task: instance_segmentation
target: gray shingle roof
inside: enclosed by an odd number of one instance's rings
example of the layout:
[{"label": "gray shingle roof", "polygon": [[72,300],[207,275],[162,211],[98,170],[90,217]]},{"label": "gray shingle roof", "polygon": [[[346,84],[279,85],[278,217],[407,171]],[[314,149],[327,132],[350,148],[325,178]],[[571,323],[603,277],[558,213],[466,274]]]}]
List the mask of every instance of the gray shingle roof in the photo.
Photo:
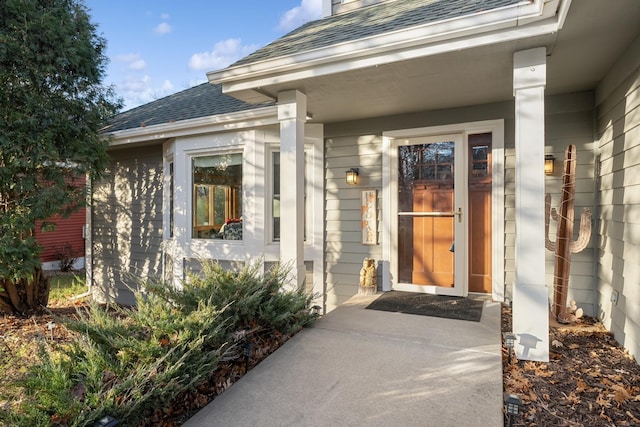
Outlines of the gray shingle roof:
[{"label": "gray shingle roof", "polygon": [[253,109],[276,104],[272,102],[261,104],[250,104],[239,100],[222,93],[221,86],[208,83],[199,85],[154,101],[116,115],[109,122],[102,132],[112,132],[191,119],[231,113]]},{"label": "gray shingle roof", "polygon": [[405,29],[415,26],[460,17],[519,3],[523,0],[396,0],[354,10],[350,12],[310,22],[240,60],[233,64],[232,67],[293,54],[382,34],[387,32]]}]

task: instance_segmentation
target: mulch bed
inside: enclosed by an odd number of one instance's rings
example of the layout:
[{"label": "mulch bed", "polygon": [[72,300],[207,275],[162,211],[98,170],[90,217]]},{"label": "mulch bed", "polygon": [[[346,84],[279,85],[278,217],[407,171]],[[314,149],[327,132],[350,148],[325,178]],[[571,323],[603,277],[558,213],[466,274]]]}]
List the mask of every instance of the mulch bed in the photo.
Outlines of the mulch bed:
[{"label": "mulch bed", "polygon": [[[513,426],[616,426],[640,426],[640,365],[615,340],[602,324],[595,319],[587,317],[572,325],[563,325],[550,321],[550,362],[546,363],[514,360],[509,365],[507,349],[503,345],[503,383],[505,392],[516,394],[522,399],[523,405],[520,409],[520,414],[514,418]],[[503,304],[502,313],[502,332],[511,331],[511,309]],[[505,426],[510,425],[505,417]]]}]

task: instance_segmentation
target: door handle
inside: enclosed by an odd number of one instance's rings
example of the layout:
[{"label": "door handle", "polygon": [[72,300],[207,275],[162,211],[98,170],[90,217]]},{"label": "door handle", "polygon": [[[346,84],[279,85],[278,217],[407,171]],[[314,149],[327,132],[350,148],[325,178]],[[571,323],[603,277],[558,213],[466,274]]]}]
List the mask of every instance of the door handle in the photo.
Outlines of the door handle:
[{"label": "door handle", "polygon": [[460,208],[459,207],[455,213],[458,219],[458,222],[461,223],[462,221],[462,209]]}]

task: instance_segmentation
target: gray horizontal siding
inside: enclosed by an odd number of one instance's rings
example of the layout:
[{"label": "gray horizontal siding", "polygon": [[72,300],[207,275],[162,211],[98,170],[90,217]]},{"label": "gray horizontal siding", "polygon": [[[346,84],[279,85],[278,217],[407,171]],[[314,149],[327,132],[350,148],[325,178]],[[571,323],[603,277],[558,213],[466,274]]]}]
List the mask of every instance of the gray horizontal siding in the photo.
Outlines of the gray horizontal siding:
[{"label": "gray horizontal siding", "polygon": [[106,172],[101,180],[93,184],[92,208],[91,212],[93,284],[96,297],[103,301],[114,301],[125,304],[134,303],[133,292],[138,287],[139,281],[149,278],[160,277],[162,270],[162,146],[153,146],[144,148],[119,150],[110,152],[111,162]]},{"label": "gray horizontal siding", "polygon": [[[640,41],[636,40],[630,54],[635,56],[636,65],[625,80],[621,81],[611,93],[604,97],[597,110],[596,120],[599,139],[598,156],[599,160],[598,179],[598,221],[596,230],[598,269],[598,313],[605,325],[636,359],[640,360],[640,264],[640,177],[640,72],[637,67]],[[619,294],[617,304],[610,301],[613,293]]]},{"label": "gray horizontal siding", "polygon": [[[326,139],[325,146],[325,272],[327,279],[326,303],[328,311],[343,303],[358,292],[359,274],[364,258],[373,258],[377,260],[381,258],[381,246],[380,221],[381,217],[380,202],[382,177],[381,136],[370,135],[358,137],[347,136]],[[361,191],[371,189],[378,190],[378,245],[363,245],[361,230]],[[345,171],[353,167],[359,168],[358,186],[352,186],[345,183]]]},{"label": "gray horizontal siding", "polygon": [[[545,134],[546,142],[545,152],[556,156],[554,175],[545,178],[546,192],[552,196],[551,207],[559,209],[561,196],[563,161],[566,148],[571,144],[575,145],[577,151],[574,211],[574,241],[577,237],[580,229],[580,218],[583,208],[589,208],[593,214],[595,203],[595,187],[594,170],[595,166],[594,135],[594,95],[591,91],[552,97],[546,100]],[[587,248],[583,252],[571,254],[570,274],[568,300],[575,300],[578,306],[584,309],[585,314],[593,316],[597,313],[597,307],[594,290],[597,282],[596,273],[595,249],[597,240],[592,237]],[[550,300],[552,298],[555,257],[554,252],[546,251],[546,281],[550,291]],[[549,235],[550,241],[556,241],[557,222],[550,219]]]}]

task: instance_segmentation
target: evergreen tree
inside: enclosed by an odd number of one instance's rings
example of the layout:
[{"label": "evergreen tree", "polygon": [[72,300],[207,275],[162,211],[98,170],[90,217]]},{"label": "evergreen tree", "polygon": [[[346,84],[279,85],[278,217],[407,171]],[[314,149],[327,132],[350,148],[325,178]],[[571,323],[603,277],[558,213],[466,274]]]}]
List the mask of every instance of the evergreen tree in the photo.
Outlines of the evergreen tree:
[{"label": "evergreen tree", "polygon": [[73,184],[78,176],[86,175],[90,179],[97,179],[107,164],[107,142],[98,134],[106,119],[115,113],[120,106],[112,89],[102,85],[107,59],[105,55],[106,43],[97,33],[86,8],[81,0],[3,0],[0,4],[0,311],[26,314],[48,305],[49,281],[42,273],[39,255],[40,249],[34,235],[36,221],[45,220],[56,214],[67,215],[86,204],[86,189]]}]

